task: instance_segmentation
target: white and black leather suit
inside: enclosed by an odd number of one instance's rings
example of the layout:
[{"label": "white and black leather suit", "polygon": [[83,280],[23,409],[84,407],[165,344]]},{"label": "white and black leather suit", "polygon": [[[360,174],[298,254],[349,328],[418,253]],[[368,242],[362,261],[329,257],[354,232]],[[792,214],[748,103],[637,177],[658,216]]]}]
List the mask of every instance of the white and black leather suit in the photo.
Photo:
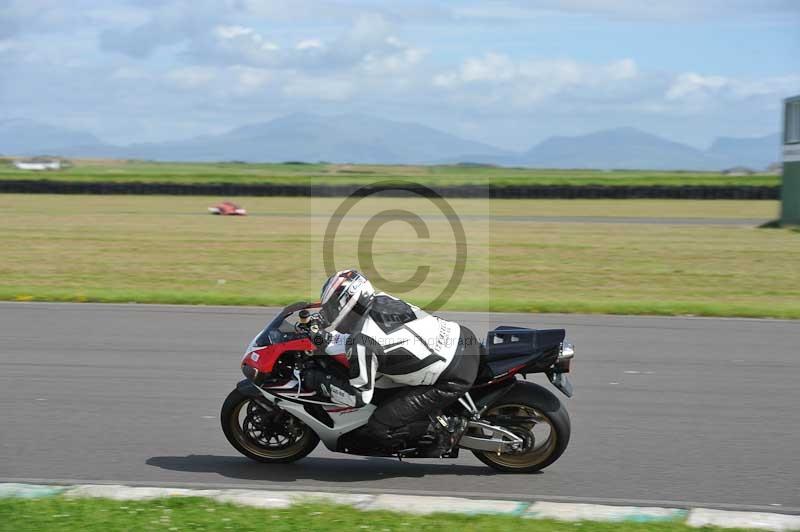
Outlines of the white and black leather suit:
[{"label": "white and black leather suit", "polygon": [[352,318],[339,325],[328,348],[328,353],[342,352],[342,343],[349,362],[349,379],[318,375],[316,384],[329,394],[332,400],[341,404],[358,407],[371,402],[376,389],[403,387],[379,405],[369,420],[365,431],[368,435],[394,446],[410,445],[425,433],[430,415],[450,405],[470,389],[476,377],[481,346],[473,332],[455,322],[443,320],[386,293],[377,293],[366,308],[357,309]]}]

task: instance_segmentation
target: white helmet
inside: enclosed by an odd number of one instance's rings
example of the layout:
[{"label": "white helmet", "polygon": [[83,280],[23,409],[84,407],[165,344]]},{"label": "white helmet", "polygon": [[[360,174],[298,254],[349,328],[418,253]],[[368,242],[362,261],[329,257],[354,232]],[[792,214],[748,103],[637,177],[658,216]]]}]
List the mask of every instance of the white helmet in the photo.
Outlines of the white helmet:
[{"label": "white helmet", "polygon": [[[320,313],[331,328],[339,330],[343,332],[350,329],[355,322],[366,314],[375,292],[373,287],[367,278],[357,270],[349,269],[338,272],[330,277],[323,286],[320,299],[321,307]],[[343,324],[344,318],[348,318],[347,322]]]}]

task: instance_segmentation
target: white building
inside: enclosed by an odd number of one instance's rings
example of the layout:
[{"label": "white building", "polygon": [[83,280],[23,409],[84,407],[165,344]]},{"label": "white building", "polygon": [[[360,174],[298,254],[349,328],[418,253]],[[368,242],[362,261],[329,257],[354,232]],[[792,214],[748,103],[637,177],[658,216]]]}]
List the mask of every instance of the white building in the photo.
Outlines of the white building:
[{"label": "white building", "polygon": [[39,162],[21,161],[13,161],[14,166],[18,169],[25,170],[33,170],[37,171],[50,170],[61,170],[61,160],[54,160],[52,161]]}]

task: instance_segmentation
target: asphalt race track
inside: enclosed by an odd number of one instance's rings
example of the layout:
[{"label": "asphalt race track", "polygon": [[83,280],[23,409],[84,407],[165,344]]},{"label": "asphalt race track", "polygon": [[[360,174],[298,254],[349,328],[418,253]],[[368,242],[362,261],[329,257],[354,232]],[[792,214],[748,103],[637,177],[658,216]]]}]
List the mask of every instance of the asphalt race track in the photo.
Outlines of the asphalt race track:
[{"label": "asphalt race track", "polygon": [[229,446],[218,425],[219,406],[240,376],[238,365],[245,345],[272,315],[274,309],[121,305],[1,303],[0,314],[0,481],[104,482],[152,485],[217,486],[443,494],[479,497],[674,505],[697,504],[736,509],[800,512],[800,321],[592,316],[449,314],[481,334],[498,323],[540,327],[565,326],[576,347],[575,397],[567,402],[573,425],[572,442],[561,460],[538,475],[503,475],[484,466],[468,452],[457,460],[399,461],[388,459],[365,459],[329,453],[320,446],[310,457],[293,465],[269,466],[248,461]]}]

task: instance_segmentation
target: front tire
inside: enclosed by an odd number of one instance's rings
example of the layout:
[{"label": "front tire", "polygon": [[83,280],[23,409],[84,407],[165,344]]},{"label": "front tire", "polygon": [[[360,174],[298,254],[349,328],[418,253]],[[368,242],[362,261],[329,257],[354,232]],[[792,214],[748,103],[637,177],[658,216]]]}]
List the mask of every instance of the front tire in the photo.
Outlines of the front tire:
[{"label": "front tire", "polygon": [[319,437],[304,423],[289,413],[267,404],[266,400],[257,402],[242,393],[238,389],[234,389],[225,400],[222,407],[220,417],[222,429],[228,441],[244,456],[263,463],[289,463],[300,459],[312,452],[319,442]]},{"label": "front tire", "polygon": [[[485,451],[472,451],[475,456],[485,464],[499,471],[511,473],[529,473],[541,470],[555,462],[567,448],[571,432],[570,418],[563,404],[558,398],[546,389],[533,383],[520,381],[497,404],[492,406],[483,416],[484,418],[513,419],[530,418],[530,422],[513,421],[508,423],[498,422],[501,426],[531,441],[530,448],[520,453],[505,453],[501,454]],[[545,437],[538,438],[534,431],[546,426],[550,429]],[[543,440],[540,444],[537,439]]]}]

